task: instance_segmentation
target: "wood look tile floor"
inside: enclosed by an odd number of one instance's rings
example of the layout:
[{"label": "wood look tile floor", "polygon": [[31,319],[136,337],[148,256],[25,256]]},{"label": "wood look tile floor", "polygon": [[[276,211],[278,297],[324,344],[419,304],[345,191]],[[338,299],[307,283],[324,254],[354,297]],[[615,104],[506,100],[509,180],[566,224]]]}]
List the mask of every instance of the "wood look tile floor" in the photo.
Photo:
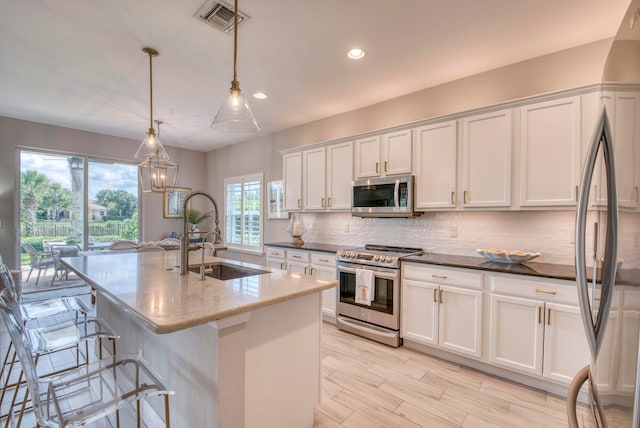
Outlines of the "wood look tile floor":
[{"label": "wood look tile floor", "polygon": [[[356,428],[483,427],[568,427],[564,398],[557,396],[402,347],[392,348],[339,330],[331,324],[323,323],[321,404],[314,410],[314,428]],[[578,409],[584,426],[589,427],[586,417],[587,407]]]}]

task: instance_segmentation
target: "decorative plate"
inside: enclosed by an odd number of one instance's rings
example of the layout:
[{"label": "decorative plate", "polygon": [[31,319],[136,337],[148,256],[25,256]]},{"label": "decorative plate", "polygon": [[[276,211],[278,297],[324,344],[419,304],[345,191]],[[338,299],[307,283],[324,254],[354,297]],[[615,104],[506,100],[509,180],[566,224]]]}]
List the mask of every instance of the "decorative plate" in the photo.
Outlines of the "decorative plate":
[{"label": "decorative plate", "polygon": [[507,263],[522,263],[533,259],[541,255],[540,253],[534,253],[526,252],[519,250],[504,250],[493,248],[489,249],[477,249],[476,251],[483,256],[488,259],[494,262]]}]

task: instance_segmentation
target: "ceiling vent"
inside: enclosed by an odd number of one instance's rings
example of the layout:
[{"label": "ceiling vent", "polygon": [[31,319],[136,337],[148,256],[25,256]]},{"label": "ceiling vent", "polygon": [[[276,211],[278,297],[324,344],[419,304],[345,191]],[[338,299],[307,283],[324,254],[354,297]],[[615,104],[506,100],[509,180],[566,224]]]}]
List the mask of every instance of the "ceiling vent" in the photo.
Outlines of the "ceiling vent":
[{"label": "ceiling vent", "polygon": [[[234,23],[234,11],[233,7],[217,0],[208,0],[194,15],[195,18],[216,29],[229,34],[233,31]],[[238,10],[238,26],[239,26],[251,17]]]}]

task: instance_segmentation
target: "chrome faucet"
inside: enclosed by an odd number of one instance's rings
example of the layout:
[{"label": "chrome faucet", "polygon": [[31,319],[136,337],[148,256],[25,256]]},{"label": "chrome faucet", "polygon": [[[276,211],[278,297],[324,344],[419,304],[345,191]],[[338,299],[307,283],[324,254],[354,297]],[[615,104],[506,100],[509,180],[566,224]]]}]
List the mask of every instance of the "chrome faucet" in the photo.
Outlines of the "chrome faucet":
[{"label": "chrome faucet", "polygon": [[186,275],[188,272],[189,256],[188,258],[189,248],[189,238],[190,232],[188,228],[188,214],[187,210],[188,202],[195,196],[200,195],[209,199],[212,203],[214,207],[214,219],[215,227],[213,231],[209,232],[201,232],[205,233],[205,237],[209,234],[213,234],[215,237],[213,244],[219,244],[222,242],[220,237],[221,233],[219,227],[218,209],[215,201],[211,195],[201,191],[194,191],[188,195],[183,204],[183,234],[181,238],[181,246],[180,250],[181,254],[180,265],[180,275]]}]

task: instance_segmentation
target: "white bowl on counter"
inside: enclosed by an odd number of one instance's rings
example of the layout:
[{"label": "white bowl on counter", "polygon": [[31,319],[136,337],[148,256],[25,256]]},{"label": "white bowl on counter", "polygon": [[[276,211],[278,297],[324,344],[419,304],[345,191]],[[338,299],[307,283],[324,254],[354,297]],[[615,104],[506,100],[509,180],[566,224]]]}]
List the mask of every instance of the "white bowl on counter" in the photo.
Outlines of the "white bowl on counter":
[{"label": "white bowl on counter", "polygon": [[490,249],[477,249],[476,251],[484,257],[494,262],[507,263],[522,263],[533,259],[541,255],[540,253],[535,253],[518,250],[505,250],[492,248]]}]

